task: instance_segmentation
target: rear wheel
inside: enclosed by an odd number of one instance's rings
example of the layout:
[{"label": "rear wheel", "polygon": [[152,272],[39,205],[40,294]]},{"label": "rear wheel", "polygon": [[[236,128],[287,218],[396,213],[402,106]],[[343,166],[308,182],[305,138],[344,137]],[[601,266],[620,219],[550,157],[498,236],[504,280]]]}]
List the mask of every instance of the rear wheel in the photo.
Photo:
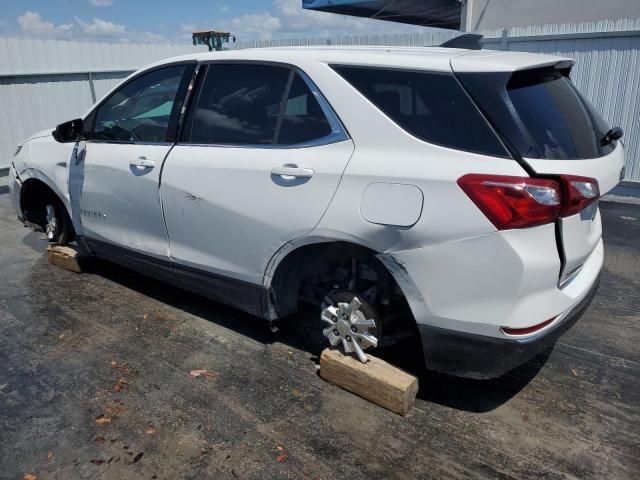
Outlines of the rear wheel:
[{"label": "rear wheel", "polygon": [[381,320],[375,310],[365,299],[363,294],[347,290],[329,292],[322,302],[321,320],[323,324],[323,334],[333,346],[341,345],[346,353],[355,353],[364,364],[367,360],[364,350],[377,347],[378,341],[381,337]]}]

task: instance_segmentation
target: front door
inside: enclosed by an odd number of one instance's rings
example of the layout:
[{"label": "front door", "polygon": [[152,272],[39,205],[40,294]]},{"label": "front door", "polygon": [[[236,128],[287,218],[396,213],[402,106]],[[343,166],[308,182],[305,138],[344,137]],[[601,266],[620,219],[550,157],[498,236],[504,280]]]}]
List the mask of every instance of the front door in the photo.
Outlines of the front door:
[{"label": "front door", "polygon": [[267,263],[273,254],[285,243],[312,230],[321,218],[338,186],[342,174],[355,148],[327,103],[304,74],[285,67],[269,65],[211,63],[206,72],[194,104],[187,116],[182,137],[168,157],[162,177],[161,195],[170,241],[171,255],[177,269],[189,267],[260,286]]},{"label": "front door", "polygon": [[180,64],[148,71],[127,82],[107,98],[87,119],[86,142],[81,143],[76,160],[72,162],[70,176],[74,223],[80,222],[81,230],[97,253],[110,247],[120,247],[162,259],[169,259],[168,239],[162,213],[159,192],[160,175],[163,163],[173,143],[170,137],[181,108],[183,91],[191,65]]}]

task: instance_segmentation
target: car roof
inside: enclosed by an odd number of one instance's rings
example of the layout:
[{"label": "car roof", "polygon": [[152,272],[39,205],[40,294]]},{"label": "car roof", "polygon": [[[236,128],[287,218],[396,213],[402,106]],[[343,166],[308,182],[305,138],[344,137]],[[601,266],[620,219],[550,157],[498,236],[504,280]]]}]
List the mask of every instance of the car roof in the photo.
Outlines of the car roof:
[{"label": "car roof", "polygon": [[450,72],[453,64],[456,71],[515,71],[536,66],[551,65],[559,63],[572,64],[571,58],[520,52],[458,49],[454,48],[430,47],[357,46],[305,46],[303,47],[281,47],[259,48],[213,52],[194,53],[157,62],[154,66],[177,61],[195,60],[200,62],[234,60],[279,62],[300,65],[314,61],[323,63],[419,69]]}]

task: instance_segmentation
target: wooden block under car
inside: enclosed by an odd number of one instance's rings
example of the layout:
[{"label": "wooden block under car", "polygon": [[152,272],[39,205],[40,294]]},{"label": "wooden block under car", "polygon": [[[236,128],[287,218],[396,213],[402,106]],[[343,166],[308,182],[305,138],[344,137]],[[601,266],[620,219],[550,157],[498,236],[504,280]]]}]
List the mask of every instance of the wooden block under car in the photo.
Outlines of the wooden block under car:
[{"label": "wooden block under car", "polygon": [[77,273],[82,273],[83,271],[81,265],[81,256],[75,248],[68,246],[61,246],[58,245],[54,246],[50,246],[47,248],[49,264],[55,265],[70,271]]},{"label": "wooden block under car", "polygon": [[337,349],[327,348],[320,355],[320,376],[325,380],[360,396],[376,404],[401,415],[406,415],[414,405],[416,395],[418,391],[418,379],[414,376],[389,364],[381,359],[368,355],[369,360],[365,365],[354,357],[344,354]]}]

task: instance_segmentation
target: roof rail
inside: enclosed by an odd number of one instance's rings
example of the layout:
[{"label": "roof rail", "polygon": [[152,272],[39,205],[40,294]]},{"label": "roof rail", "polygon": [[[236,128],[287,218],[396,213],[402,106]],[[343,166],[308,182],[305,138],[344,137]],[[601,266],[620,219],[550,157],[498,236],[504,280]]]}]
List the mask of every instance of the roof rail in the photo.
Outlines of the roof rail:
[{"label": "roof rail", "polygon": [[468,34],[464,34],[449,40],[441,44],[440,47],[451,48],[456,48],[476,50],[481,50],[481,40],[483,39],[483,35],[470,33]]}]

